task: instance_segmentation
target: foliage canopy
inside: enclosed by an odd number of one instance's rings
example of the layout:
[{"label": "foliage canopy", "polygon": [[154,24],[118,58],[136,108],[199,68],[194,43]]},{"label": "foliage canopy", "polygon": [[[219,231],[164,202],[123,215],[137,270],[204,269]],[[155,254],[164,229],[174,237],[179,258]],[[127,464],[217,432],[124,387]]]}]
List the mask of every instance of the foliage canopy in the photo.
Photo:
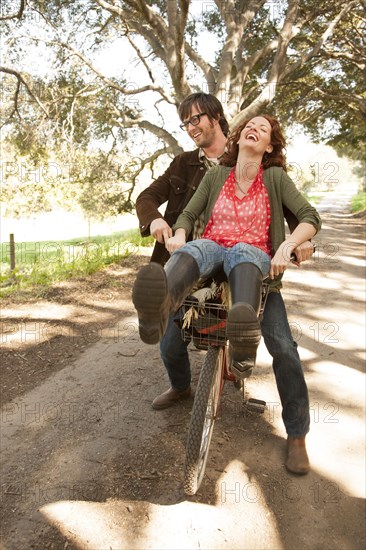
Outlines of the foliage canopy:
[{"label": "foliage canopy", "polygon": [[[366,11],[365,0],[218,0],[206,2],[195,0],[17,0],[2,9],[2,86],[1,123],[6,136],[17,154],[28,157],[35,166],[50,159],[63,165],[80,165],[79,190],[75,192],[75,178],[63,180],[63,189],[80,204],[89,216],[101,217],[132,208],[131,197],[137,177],[146,166],[152,167],[161,154],[175,155],[183,150],[183,140],[177,124],[176,108],[186,95],[198,90],[214,93],[222,103],[232,128],[246,116],[265,111],[277,115],[284,125],[300,124],[314,139],[333,145],[339,151],[355,159],[362,159],[365,147],[366,96],[363,77],[366,64],[365,31]],[[118,163],[119,170],[113,170],[113,163]],[[42,185],[52,185],[46,178]]]}]

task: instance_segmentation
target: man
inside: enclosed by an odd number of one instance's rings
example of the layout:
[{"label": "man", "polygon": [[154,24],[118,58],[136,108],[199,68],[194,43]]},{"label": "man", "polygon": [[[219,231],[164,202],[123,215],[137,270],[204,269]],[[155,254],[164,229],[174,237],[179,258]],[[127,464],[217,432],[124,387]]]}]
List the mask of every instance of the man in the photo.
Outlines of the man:
[{"label": "man", "polygon": [[[142,236],[152,235],[156,241],[151,261],[164,264],[170,256],[164,245],[168,238],[172,236],[172,226],[197,189],[207,169],[217,163],[225,150],[228,128],[221,103],[214,95],[202,93],[196,93],[187,97],[180,106],[178,111],[183,127],[197,147],[194,151],[184,153],[176,157],[165,172],[137,197],[136,206]],[[296,344],[292,337],[281,293],[277,290],[269,293],[261,325],[262,332],[266,346],[273,359],[273,367],[283,410],[282,415],[288,436],[286,466],[289,471],[299,474],[306,474],[310,468],[305,443],[305,437],[309,429],[310,422],[308,393]],[[167,391],[155,398],[152,404],[154,409],[164,409],[191,395],[191,377],[189,356],[186,343],[182,339],[180,330],[175,324],[172,315],[165,334],[160,343],[161,356],[169,377],[171,386]],[[304,261],[311,256],[313,249],[311,243],[307,242],[295,250],[298,262]],[[191,237],[193,239],[199,237],[204,227],[198,221]],[[289,212],[287,217],[291,230],[294,226],[294,216]],[[164,216],[159,212],[158,207],[167,202]]]}]

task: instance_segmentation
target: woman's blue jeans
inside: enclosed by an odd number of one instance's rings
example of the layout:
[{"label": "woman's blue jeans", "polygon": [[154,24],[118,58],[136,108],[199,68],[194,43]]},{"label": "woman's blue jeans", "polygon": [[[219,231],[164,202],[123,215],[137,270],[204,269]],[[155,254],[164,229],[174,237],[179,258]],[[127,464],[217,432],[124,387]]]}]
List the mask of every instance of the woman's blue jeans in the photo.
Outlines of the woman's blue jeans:
[{"label": "woman's blue jeans", "polygon": [[173,255],[184,252],[190,254],[196,261],[200,270],[200,276],[204,278],[210,276],[219,269],[223,269],[228,278],[231,269],[240,263],[245,262],[249,262],[255,264],[261,270],[263,277],[268,275],[270,267],[270,256],[257,247],[244,243],[238,243],[232,247],[228,248],[224,247],[209,239],[199,239],[189,242],[179,249],[174,252]]},{"label": "woman's blue jeans", "polygon": [[[261,329],[265,344],[273,360],[273,369],[282,406],[282,418],[288,435],[292,437],[300,437],[305,435],[309,430],[310,421],[308,392],[296,344],[292,337],[282,296],[279,292],[271,292],[268,296],[261,325]],[[187,345],[182,338],[181,331],[174,322],[175,315],[172,315],[169,320],[168,328],[160,344],[161,357],[167,371],[172,387],[178,390],[182,390],[188,387],[191,381],[190,363]]]}]

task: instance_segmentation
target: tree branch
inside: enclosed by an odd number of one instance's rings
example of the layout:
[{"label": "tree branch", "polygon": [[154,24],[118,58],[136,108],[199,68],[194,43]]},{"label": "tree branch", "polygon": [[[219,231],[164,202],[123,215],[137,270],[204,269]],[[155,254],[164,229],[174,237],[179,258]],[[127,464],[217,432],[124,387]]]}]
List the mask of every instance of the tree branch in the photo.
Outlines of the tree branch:
[{"label": "tree branch", "polygon": [[284,70],[283,74],[283,78],[294,72],[305,65],[310,59],[316,56],[334,31],[334,30],[341,19],[351,10],[359,4],[359,0],[353,0],[345,5],[342,9],[329,25],[313,48],[308,52],[302,55],[298,61],[290,65]]},{"label": "tree branch", "polygon": [[[149,165],[154,180],[154,163],[161,155],[166,154],[175,154],[175,149],[168,147],[157,149],[154,153],[148,157],[143,159],[139,159],[140,163],[140,167],[133,173],[131,177],[133,184],[133,190],[134,190],[136,183],[138,177],[147,165]],[[130,199],[132,192],[129,196]]]},{"label": "tree branch", "polygon": [[149,76],[150,79],[154,84],[155,80],[152,70],[151,69],[147,63],[146,60],[138,46],[135,43],[132,38],[130,33],[129,28],[127,21],[125,21],[126,29],[126,37],[129,42],[131,46],[136,52],[138,57],[145,68]]},{"label": "tree branch", "polygon": [[280,81],[284,71],[287,57],[287,52],[290,41],[297,33],[297,27],[295,26],[297,13],[299,6],[299,0],[290,0],[288,4],[288,8],[283,26],[279,35],[278,46],[276,53],[269,75],[268,80],[273,84],[274,84]]},{"label": "tree branch", "polygon": [[18,111],[17,104],[18,100],[18,96],[20,88],[20,84],[23,84],[31,98],[35,101],[48,118],[49,114],[47,110],[39,99],[34,93],[22,75],[17,71],[0,65],[0,72],[2,72],[16,77],[18,82],[18,83],[14,100],[15,102],[15,110]]},{"label": "tree branch", "polygon": [[181,154],[184,150],[172,134],[163,128],[158,126],[143,118],[139,117],[133,119],[126,116],[125,112],[120,112],[115,108],[114,110],[117,117],[112,121],[115,125],[123,129],[130,128],[138,128],[149,131],[150,133],[154,135],[168,144],[168,148],[175,154]]},{"label": "tree branch", "polygon": [[13,19],[21,19],[22,16],[25,8],[26,2],[26,0],[20,0],[20,5],[17,13],[15,13],[7,15],[1,15],[0,18],[1,21]]},{"label": "tree branch", "polygon": [[347,61],[359,68],[362,71],[366,69],[366,58],[365,60],[361,60],[355,55],[348,52],[338,52],[327,49],[325,52],[325,56],[329,59],[342,60]]},{"label": "tree branch", "polygon": [[366,121],[366,99],[359,95],[355,94],[350,94],[342,90],[338,90],[337,94],[332,93],[325,91],[321,89],[317,86],[318,87],[312,88],[312,91],[318,93],[321,98],[330,100],[342,106],[346,103],[351,111],[357,116],[361,115],[359,118]]},{"label": "tree branch", "polygon": [[[166,54],[162,45],[165,44],[165,38],[167,34],[167,29],[164,20],[157,13],[153,11],[143,2],[125,1],[124,3],[130,7],[130,10],[121,8],[104,0],[95,0],[99,6],[105,9],[122,20],[124,24],[128,24],[132,31],[144,37],[147,42],[151,47],[153,52],[166,63]],[[145,21],[146,25],[142,25]],[[147,25],[151,26],[149,29]]]},{"label": "tree branch", "polygon": [[[245,60],[238,71],[236,75],[232,80],[231,85],[234,90],[237,90],[237,93],[231,95],[226,112],[233,117],[239,110],[244,101],[243,94],[240,92],[242,89],[250,72],[261,59],[264,59],[272,53],[277,48],[278,44],[278,40],[272,40],[269,44],[265,45],[261,50],[259,50]],[[248,91],[246,95],[251,95]]]},{"label": "tree branch", "polygon": [[[100,6],[112,12],[112,11],[131,26],[135,32],[142,35],[151,47],[153,52],[158,55],[165,64],[170,74],[178,101],[180,101],[190,92],[190,88],[186,80],[185,75],[184,32],[188,17],[190,1],[188,0],[167,0],[167,14],[168,26],[162,17],[157,12],[150,8],[144,0],[136,0],[136,2],[124,2],[133,8],[134,12],[127,13],[127,11],[110,4],[104,0],[96,0]],[[141,25],[142,21],[147,25]],[[177,1],[180,9],[178,11]]]},{"label": "tree branch", "polygon": [[62,43],[56,43],[69,50],[76,56],[98,76],[101,80],[107,84],[112,88],[126,95],[134,95],[142,93],[147,91],[151,91],[159,93],[167,102],[174,105],[176,104],[173,98],[167,95],[165,91],[161,86],[153,84],[149,84],[144,86],[133,89],[127,88],[118,84],[101,73],[82,53],[73,48],[70,44]]},{"label": "tree branch", "polygon": [[187,55],[191,61],[201,69],[204,75],[208,88],[209,93],[215,93],[216,87],[216,81],[218,73],[212,66],[204,60],[202,56],[197,53],[191,46],[188,42],[185,42],[185,48]]},{"label": "tree branch", "polygon": [[254,0],[246,4],[245,9],[242,1],[240,8],[236,10],[236,5],[234,0],[215,0],[226,27],[227,35],[222,53],[220,68],[217,78],[216,90],[216,94],[224,105],[224,110],[228,109],[229,93],[231,86],[232,68],[234,61],[236,52],[238,51],[243,35],[253,19],[259,8],[264,4],[265,0]]},{"label": "tree branch", "polygon": [[167,0],[167,18],[168,20],[166,46],[166,64],[172,79],[173,85],[175,89],[178,101],[180,101],[188,94],[190,90],[185,77],[185,62],[184,33],[188,15],[189,2],[186,0],[178,0],[180,7],[178,11],[177,0]]},{"label": "tree branch", "polygon": [[296,35],[297,29],[295,25],[296,21],[296,14],[298,7],[298,0],[289,1],[289,7],[283,27],[280,36],[278,50],[266,83],[258,97],[245,109],[232,118],[230,126],[233,128],[237,127],[247,116],[253,116],[263,110],[272,100],[276,94],[277,84],[286,77],[305,65],[311,59],[315,57],[331,35],[339,21],[354,7],[358,4],[358,0],[354,0],[345,6],[341,10],[329,25],[313,48],[307,53],[302,55],[299,61],[295,62],[286,68],[285,66],[287,50],[292,37]]}]

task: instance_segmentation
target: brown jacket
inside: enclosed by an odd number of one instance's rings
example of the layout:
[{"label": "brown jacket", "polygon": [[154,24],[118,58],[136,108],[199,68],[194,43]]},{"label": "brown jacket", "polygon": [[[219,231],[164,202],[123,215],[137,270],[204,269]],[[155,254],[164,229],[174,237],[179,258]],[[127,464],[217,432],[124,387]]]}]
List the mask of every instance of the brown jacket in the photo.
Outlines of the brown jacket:
[{"label": "brown jacket", "polygon": [[[199,160],[199,148],[192,151],[183,153],[174,158],[165,173],[156,179],[152,184],[139,194],[136,201],[136,212],[139,219],[141,236],[146,236],[150,235],[150,224],[154,219],[163,218],[172,228],[180,214],[186,206],[197,189],[207,170],[203,162]],[[164,265],[170,256],[164,245],[156,241],[151,259],[150,260]],[[284,212],[286,219],[291,231],[298,225],[298,221],[294,215],[284,207]],[[166,209],[164,215],[157,209],[167,201]]]},{"label": "brown jacket", "polygon": [[[154,219],[163,218],[172,227],[180,214],[196,191],[206,171],[204,163],[199,160],[199,148],[192,151],[183,153],[175,157],[164,174],[159,177],[137,197],[136,206],[136,210],[139,220],[141,236],[146,236],[150,235],[150,224]],[[157,262],[163,264],[168,260],[170,256],[163,244],[156,242],[154,248],[151,261]],[[159,212],[158,207],[167,202],[166,209],[164,215]]]}]

